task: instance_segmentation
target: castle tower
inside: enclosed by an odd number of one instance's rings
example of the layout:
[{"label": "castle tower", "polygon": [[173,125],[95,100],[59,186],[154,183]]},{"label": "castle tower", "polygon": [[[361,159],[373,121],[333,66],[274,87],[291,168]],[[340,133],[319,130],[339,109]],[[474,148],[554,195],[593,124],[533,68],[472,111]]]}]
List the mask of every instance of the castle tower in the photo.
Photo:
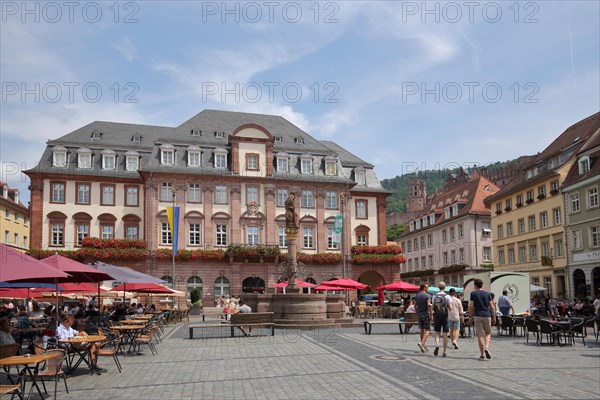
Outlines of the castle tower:
[{"label": "castle tower", "polygon": [[425,206],[426,200],[426,191],[425,180],[418,178],[414,178],[409,181],[409,192],[408,197],[407,212],[414,212],[423,211]]}]

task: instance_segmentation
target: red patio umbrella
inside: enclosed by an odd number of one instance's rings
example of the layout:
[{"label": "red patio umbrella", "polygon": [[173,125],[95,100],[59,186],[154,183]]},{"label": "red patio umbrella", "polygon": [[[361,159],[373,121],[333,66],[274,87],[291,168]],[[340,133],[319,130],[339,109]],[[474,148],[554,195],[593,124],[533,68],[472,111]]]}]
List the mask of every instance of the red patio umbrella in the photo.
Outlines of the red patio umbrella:
[{"label": "red patio umbrella", "polygon": [[99,282],[107,280],[114,280],[115,278],[108,274],[95,268],[71,259],[65,257],[58,254],[42,259],[42,261],[56,268],[61,271],[68,273],[71,277],[67,282]]},{"label": "red patio umbrella", "polygon": [[323,286],[334,286],[341,287],[349,289],[353,289],[362,290],[370,288],[370,286],[361,283],[348,278],[344,278],[340,279],[323,282],[322,283]]},{"label": "red patio umbrella", "polygon": [[167,293],[172,294],[176,292],[167,287],[159,284],[153,283],[129,283],[125,284],[122,284],[110,290],[113,291],[125,291],[125,290],[133,292],[150,293]]},{"label": "red patio umbrella", "polygon": [[376,289],[380,291],[383,290],[396,291],[413,292],[417,292],[420,290],[419,286],[411,284],[407,282],[402,281],[398,281],[385,285],[381,285]]},{"label": "red patio umbrella", "polygon": [[5,282],[16,282],[20,281],[35,282],[45,282],[52,283],[60,279],[67,279],[71,276],[69,274],[59,270],[41,260],[36,259],[18,251],[4,244],[0,244],[0,281]]},{"label": "red patio umbrella", "polygon": [[345,287],[329,286],[321,285],[313,288],[312,290],[317,291],[341,291],[352,290],[354,289],[344,288]]}]

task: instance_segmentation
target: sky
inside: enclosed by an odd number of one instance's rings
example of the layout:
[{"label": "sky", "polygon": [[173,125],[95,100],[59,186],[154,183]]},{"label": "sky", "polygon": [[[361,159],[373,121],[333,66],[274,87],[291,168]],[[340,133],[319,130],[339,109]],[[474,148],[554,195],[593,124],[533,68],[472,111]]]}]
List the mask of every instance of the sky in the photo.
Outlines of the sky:
[{"label": "sky", "polygon": [[205,108],[280,115],[318,139],[332,140],[374,166],[380,180],[420,170],[486,164],[540,152],[571,124],[600,110],[600,1],[565,1],[428,2],[418,1],[341,1],[253,2],[149,1],[43,2],[1,1],[0,56],[1,101],[0,106],[0,179],[19,189],[25,205],[29,199],[28,178],[19,171],[35,167],[47,143],[95,120],[176,127]]}]

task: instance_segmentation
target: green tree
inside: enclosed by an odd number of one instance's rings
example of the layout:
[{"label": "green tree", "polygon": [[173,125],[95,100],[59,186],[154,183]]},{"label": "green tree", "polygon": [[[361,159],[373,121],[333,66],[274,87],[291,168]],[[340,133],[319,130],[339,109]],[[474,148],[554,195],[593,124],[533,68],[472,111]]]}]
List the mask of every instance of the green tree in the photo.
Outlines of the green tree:
[{"label": "green tree", "polygon": [[407,225],[403,224],[399,224],[397,225],[387,226],[387,240],[390,241],[394,241],[406,230],[407,226]]}]

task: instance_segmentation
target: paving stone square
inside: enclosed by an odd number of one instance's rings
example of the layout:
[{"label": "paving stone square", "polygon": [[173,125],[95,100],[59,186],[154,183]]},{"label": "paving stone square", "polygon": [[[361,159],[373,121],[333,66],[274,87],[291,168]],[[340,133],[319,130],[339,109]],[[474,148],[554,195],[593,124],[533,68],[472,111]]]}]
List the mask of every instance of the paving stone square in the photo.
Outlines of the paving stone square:
[{"label": "paving stone square", "polygon": [[226,328],[221,332],[207,330],[206,338],[189,340],[187,323],[167,327],[162,343],[158,344],[158,355],[152,356],[148,350],[142,355],[120,357],[124,372],[120,374],[110,358],[102,358],[99,365],[107,370],[99,376],[89,375],[83,370],[68,379],[69,394],[60,383],[58,389],[58,399],[259,399],[263,398],[276,399],[499,399],[519,398],[534,399],[596,399],[600,397],[600,345],[590,332],[585,347],[579,338],[573,346],[536,346],[533,334],[528,344],[524,338],[499,337],[494,331],[491,347],[492,360],[480,361],[477,343],[472,337],[459,340],[460,350],[448,349],[448,358],[433,356],[434,340],[432,335],[428,341],[429,353],[422,354],[417,346],[418,333],[399,335],[397,327],[383,325],[374,327],[372,335],[365,335],[363,327],[311,330],[277,330],[273,338],[267,329],[256,329],[253,337],[229,337],[230,331]]}]

